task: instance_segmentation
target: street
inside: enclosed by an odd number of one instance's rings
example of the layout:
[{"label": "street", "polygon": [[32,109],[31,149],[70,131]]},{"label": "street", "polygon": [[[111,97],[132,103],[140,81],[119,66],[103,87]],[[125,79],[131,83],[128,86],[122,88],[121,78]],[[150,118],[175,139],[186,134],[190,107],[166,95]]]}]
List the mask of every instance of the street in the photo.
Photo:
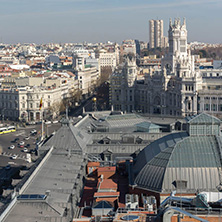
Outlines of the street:
[{"label": "street", "polygon": [[[36,140],[41,137],[41,124],[37,125],[31,125],[17,129],[16,132],[10,133],[8,133],[0,135],[0,144],[2,152],[2,154],[0,157],[0,169],[5,166],[9,164],[11,165],[18,166],[25,165],[26,163],[26,154],[31,152],[30,151],[30,150],[34,150],[36,147]],[[50,135],[55,131],[56,131],[60,128],[61,124],[59,123],[55,123],[57,124],[50,124],[44,125],[44,135]],[[37,135],[31,135],[30,131],[34,129],[37,131]],[[23,147],[20,147],[20,142],[23,141],[24,143]],[[15,159],[11,159],[14,154],[18,157]],[[12,145],[16,146],[15,147],[14,149],[10,149],[11,144]],[[27,152],[22,151],[25,148],[27,148]],[[17,138],[17,140],[15,143],[15,138]],[[30,155],[34,155],[36,154],[32,154]]]}]

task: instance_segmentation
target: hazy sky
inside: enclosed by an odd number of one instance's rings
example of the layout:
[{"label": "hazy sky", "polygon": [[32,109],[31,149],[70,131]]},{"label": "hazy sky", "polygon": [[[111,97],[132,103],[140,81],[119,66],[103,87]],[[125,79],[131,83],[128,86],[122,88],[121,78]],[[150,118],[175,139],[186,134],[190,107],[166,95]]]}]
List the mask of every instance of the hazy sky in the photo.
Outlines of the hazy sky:
[{"label": "hazy sky", "polygon": [[199,41],[213,43],[222,43],[222,0],[0,0],[0,40],[5,43],[30,42],[40,43],[57,42],[105,42],[109,40],[121,43],[125,39],[137,39],[149,42],[148,23],[149,19],[163,19],[165,35],[167,34],[169,18],[182,17],[186,17],[187,21],[188,35],[188,41]]}]

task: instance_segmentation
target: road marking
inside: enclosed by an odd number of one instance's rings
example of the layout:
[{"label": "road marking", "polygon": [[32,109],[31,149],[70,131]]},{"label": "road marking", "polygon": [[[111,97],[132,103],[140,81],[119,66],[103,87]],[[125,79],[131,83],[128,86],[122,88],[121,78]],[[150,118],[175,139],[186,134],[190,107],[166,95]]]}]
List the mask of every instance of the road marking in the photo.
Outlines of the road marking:
[{"label": "road marking", "polygon": [[15,165],[15,162],[8,162],[8,164]]},{"label": "road marking", "polygon": [[[19,159],[26,160],[26,156],[22,154],[15,154],[17,155],[17,159]],[[3,151],[2,156],[12,157],[10,156],[14,155],[12,153],[4,152]]]},{"label": "road marking", "polygon": [[15,134],[15,136],[19,136],[25,134],[25,131],[23,130],[19,133]]}]

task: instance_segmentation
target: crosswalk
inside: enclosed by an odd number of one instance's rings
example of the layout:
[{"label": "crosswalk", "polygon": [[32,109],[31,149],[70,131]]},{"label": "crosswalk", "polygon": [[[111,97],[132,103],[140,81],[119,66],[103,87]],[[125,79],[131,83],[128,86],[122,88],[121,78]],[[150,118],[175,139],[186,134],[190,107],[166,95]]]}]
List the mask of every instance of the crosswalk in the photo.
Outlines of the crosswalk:
[{"label": "crosswalk", "polygon": [[23,130],[19,131],[19,132],[14,135],[16,136],[20,136],[25,134],[25,130]]},{"label": "crosswalk", "polygon": [[[17,159],[18,159],[26,160],[26,155],[25,155],[21,153],[22,154],[15,154],[17,155]],[[2,155],[3,156],[10,157],[14,155],[13,153],[7,152],[2,152],[1,156]]]}]

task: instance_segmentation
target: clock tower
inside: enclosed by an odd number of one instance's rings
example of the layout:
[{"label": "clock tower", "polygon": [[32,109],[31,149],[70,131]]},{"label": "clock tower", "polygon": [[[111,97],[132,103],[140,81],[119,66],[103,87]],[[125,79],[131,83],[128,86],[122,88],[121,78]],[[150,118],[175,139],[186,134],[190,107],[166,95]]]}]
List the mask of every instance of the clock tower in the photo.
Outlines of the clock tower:
[{"label": "clock tower", "polygon": [[169,52],[167,56],[162,59],[162,67],[164,70],[165,68],[168,75],[177,75],[176,69],[177,67],[178,59],[187,59],[188,54],[187,49],[187,34],[186,23],[185,18],[182,25],[180,19],[175,19],[174,23],[172,25],[172,21],[170,19],[168,35],[169,41]]}]

